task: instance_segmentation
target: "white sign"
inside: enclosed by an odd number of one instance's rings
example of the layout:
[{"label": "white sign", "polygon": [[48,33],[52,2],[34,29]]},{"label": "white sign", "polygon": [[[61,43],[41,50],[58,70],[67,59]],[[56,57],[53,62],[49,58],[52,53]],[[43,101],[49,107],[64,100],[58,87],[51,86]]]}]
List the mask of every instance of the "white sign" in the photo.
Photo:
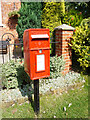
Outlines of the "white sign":
[{"label": "white sign", "polygon": [[37,55],[37,71],[40,71],[45,70],[45,55],[43,54],[41,55]]}]

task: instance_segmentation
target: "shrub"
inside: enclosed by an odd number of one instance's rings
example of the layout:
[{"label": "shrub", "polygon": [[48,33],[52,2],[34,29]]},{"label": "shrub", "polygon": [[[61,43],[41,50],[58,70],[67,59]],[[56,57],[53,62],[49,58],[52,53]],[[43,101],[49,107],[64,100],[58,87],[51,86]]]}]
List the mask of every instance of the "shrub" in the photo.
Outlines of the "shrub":
[{"label": "shrub", "polygon": [[70,45],[72,46],[72,49],[74,49],[76,54],[78,55],[78,60],[80,64],[80,65],[83,69],[84,71],[88,66],[89,68],[90,62],[89,64],[90,58],[90,16],[88,19],[84,19],[81,23],[79,27],[77,27],[75,32],[72,38],[74,39],[72,40]]},{"label": "shrub", "polygon": [[15,62],[12,60],[11,61],[6,63],[2,65],[2,86],[8,89],[12,88],[16,88],[22,86],[23,84],[24,82],[24,84],[29,81],[29,79],[27,75],[24,70],[23,64],[20,64],[19,61]]},{"label": "shrub", "polygon": [[83,19],[82,12],[79,12],[75,10],[70,10],[68,13],[67,11],[63,19],[63,23],[67,24],[74,27],[77,26],[79,26],[81,22]]},{"label": "shrub", "polygon": [[64,2],[67,4],[65,5],[66,11],[71,11],[71,9],[74,9],[76,12],[76,10],[80,12],[82,12],[83,17],[86,18],[90,16],[90,1],[86,2]]},{"label": "shrub", "polygon": [[22,39],[23,35],[24,30],[31,28],[41,28],[41,16],[42,4],[39,2],[22,2],[21,5],[21,7],[19,11],[20,17],[18,19],[18,24],[16,28],[17,31],[20,39],[21,37]]},{"label": "shrub", "polygon": [[61,71],[64,70],[65,64],[64,58],[61,56],[56,56],[58,55],[55,56],[50,58],[50,78],[56,78],[60,76],[61,76]]},{"label": "shrub", "polygon": [[8,17],[11,18],[9,17],[14,17],[15,16],[20,17],[20,13],[19,15],[18,11],[14,10],[16,11],[9,12]]},{"label": "shrub", "polygon": [[[19,59],[16,63],[14,60],[10,60],[12,61],[6,63],[2,65],[2,82],[3,88],[7,88],[8,89],[13,88],[22,87],[28,83],[30,84],[31,81],[29,77],[24,70],[24,66],[23,63],[19,62],[21,61]],[[63,69],[64,69],[64,65],[65,63],[62,57],[61,56],[57,57],[57,55],[55,56],[50,58],[50,78],[56,78],[62,75],[60,74]]]},{"label": "shrub", "polygon": [[[42,27],[44,28],[48,28],[50,31],[50,37],[53,38],[52,34],[53,35],[54,28],[60,25],[61,25],[61,20],[63,16],[65,13],[65,4],[64,0],[61,1],[63,2],[46,2],[44,3],[44,7],[42,11],[42,18],[41,23],[42,21]],[[50,44],[50,49],[51,49],[50,52],[52,55],[53,48],[51,46],[53,44]]]},{"label": "shrub", "polygon": [[44,8],[42,12],[42,24],[43,28],[49,28],[51,33],[53,32],[54,28],[60,25],[61,25],[61,18],[65,13],[65,9],[64,0],[61,1],[63,2],[48,2],[44,3]]}]

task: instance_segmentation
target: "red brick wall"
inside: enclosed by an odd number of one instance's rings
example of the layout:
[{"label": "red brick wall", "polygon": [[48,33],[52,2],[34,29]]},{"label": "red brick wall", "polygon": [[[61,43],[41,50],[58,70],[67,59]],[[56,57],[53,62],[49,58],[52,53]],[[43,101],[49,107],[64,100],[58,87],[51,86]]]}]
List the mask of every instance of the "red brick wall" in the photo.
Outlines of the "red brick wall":
[{"label": "red brick wall", "polygon": [[56,40],[56,42],[60,42],[58,43],[56,43],[56,50],[55,50],[57,55],[59,55],[57,56],[63,55],[65,62],[66,60],[65,67],[65,68],[63,72],[61,73],[66,74],[68,71],[69,73],[70,68],[71,70],[72,60],[72,54],[70,46],[68,44],[70,41],[71,36],[73,35],[73,31],[71,30],[56,30],[55,34],[56,38],[55,36]]},{"label": "red brick wall", "polygon": [[[15,4],[14,6],[14,2],[1,2],[1,6],[2,20],[3,27],[0,26],[0,40],[1,42],[1,38],[4,33],[11,33],[15,36],[15,40],[11,35],[7,35],[11,38],[11,42],[9,43],[13,43],[12,44],[17,41],[18,41],[18,34],[16,30],[16,26],[18,21],[18,19],[13,18],[9,18],[8,15],[8,13],[13,11],[16,10],[18,11],[21,7],[21,3],[20,0],[18,0]],[[13,54],[14,46],[13,44],[11,47],[10,45],[10,49],[12,55]],[[7,36],[6,34],[3,39],[4,41],[7,37]]]},{"label": "red brick wall", "polygon": [[1,41],[1,36],[5,33],[9,32],[15,35],[15,38],[18,38],[18,35],[16,31],[17,20],[12,19],[12,20],[9,19],[8,14],[10,12],[15,10],[19,10],[21,6],[21,2],[18,0],[19,1],[15,3],[15,9],[14,7],[14,3],[12,2],[1,2],[1,6],[2,18],[2,24],[5,26],[1,27],[0,28],[0,39]]}]

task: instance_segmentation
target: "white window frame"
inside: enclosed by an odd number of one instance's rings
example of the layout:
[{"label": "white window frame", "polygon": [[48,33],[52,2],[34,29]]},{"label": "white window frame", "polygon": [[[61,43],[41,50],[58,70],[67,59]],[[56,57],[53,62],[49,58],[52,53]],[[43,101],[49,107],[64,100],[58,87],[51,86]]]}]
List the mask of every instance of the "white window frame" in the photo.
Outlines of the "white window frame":
[{"label": "white window frame", "polygon": [[0,27],[3,26],[2,22],[2,18],[1,7],[1,0],[0,3]]}]

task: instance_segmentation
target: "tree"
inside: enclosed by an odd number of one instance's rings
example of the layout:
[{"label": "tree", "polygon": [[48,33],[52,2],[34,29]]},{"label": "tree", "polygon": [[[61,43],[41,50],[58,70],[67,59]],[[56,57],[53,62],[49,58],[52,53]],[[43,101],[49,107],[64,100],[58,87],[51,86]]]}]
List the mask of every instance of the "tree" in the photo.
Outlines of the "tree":
[{"label": "tree", "polygon": [[17,31],[20,39],[21,38],[23,37],[23,33],[25,29],[34,28],[41,28],[41,16],[42,4],[39,2],[25,2],[21,3],[21,9],[19,11],[20,16],[18,20],[18,24],[16,28]]}]

